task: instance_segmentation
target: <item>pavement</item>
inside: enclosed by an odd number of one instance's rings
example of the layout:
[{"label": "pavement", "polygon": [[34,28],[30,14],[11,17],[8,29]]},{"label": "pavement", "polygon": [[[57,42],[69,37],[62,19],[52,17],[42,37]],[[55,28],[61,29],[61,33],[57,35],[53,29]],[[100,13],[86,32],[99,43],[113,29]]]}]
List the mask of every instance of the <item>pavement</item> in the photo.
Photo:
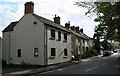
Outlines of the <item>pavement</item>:
[{"label": "pavement", "polygon": [[89,61],[102,57],[102,55],[98,55],[98,56],[91,57],[87,59],[81,59],[81,61],[74,61],[61,63],[53,65],[48,66],[43,68],[32,69],[23,71],[14,72],[10,73],[5,73],[1,75],[3,76],[24,76],[33,75],[39,73],[45,72],[58,69],[63,68],[74,65],[80,63],[88,62]]}]

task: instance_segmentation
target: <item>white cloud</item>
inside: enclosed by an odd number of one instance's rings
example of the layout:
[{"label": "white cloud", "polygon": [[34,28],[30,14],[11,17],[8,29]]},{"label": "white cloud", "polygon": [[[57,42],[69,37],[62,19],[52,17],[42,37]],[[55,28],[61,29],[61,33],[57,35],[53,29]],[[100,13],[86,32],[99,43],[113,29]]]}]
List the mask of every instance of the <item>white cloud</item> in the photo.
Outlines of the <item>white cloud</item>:
[{"label": "white cloud", "polygon": [[[0,15],[2,16],[2,20],[0,18],[0,20],[3,23],[0,23],[1,27],[0,26],[0,31],[2,31],[4,27],[5,28],[9,23],[10,25],[10,22],[19,20],[24,14],[24,3],[28,1],[33,1],[34,3],[34,7],[35,11],[34,9],[35,14],[37,14],[48,19],[53,20],[54,15],[56,14],[60,16],[61,18],[61,23],[63,26],[66,22],[70,21],[72,26],[73,25],[83,27],[83,28],[85,32],[88,36],[92,37],[94,29],[95,22],[94,24],[93,19],[87,18],[89,17],[84,16],[85,11],[87,11],[86,9],[78,7],[77,5],[74,5],[74,2],[79,0],[53,0],[52,1],[50,0],[5,0],[1,2],[0,7],[4,7],[2,8],[0,8],[0,13],[1,11]],[[12,3],[14,4],[9,4]],[[1,37],[1,33],[0,35]],[[85,26],[82,26],[83,25]]]}]

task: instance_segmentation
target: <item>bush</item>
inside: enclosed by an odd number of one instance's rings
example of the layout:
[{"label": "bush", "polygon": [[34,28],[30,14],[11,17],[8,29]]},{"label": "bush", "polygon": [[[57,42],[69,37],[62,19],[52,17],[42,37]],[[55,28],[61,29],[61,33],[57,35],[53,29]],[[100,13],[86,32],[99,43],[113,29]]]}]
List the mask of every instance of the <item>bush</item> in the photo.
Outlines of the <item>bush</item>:
[{"label": "bush", "polygon": [[89,51],[84,51],[82,56],[81,54],[81,58],[84,59],[94,56],[97,56],[98,54],[96,50],[93,49]]},{"label": "bush", "polygon": [[4,60],[2,60],[2,66],[6,66],[7,64],[8,63]]}]

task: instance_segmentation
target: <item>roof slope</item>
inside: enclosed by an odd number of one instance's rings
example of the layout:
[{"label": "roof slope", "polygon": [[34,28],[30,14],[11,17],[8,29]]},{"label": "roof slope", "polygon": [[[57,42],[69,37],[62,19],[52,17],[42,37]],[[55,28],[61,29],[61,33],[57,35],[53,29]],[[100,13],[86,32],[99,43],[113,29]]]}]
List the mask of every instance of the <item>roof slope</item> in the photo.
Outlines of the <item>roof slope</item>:
[{"label": "roof slope", "polygon": [[34,16],[42,22],[46,24],[54,27],[65,31],[67,32],[71,32],[68,30],[64,27],[63,26],[56,23],[48,19],[42,17],[35,14],[31,14]]},{"label": "roof slope", "polygon": [[14,21],[16,22],[11,22],[2,32],[14,31],[13,30],[14,28],[19,21]]},{"label": "roof slope", "polygon": [[71,32],[72,33],[80,37],[88,40],[89,38],[87,35],[81,32],[77,33],[76,31],[70,30]]},{"label": "roof slope", "polygon": [[[31,14],[34,16],[42,22],[46,24],[54,27],[62,30],[67,32],[71,32],[68,30],[64,27],[63,26],[56,23],[48,19],[42,17],[35,14]],[[19,21],[15,21],[17,22],[12,22],[2,31],[5,32],[13,31],[14,28]]]}]

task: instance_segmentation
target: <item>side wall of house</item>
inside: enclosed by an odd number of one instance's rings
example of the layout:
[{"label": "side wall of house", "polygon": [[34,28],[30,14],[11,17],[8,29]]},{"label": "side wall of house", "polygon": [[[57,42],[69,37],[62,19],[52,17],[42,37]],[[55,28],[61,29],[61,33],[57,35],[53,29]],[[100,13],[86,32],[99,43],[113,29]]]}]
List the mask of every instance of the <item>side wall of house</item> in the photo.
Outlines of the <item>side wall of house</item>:
[{"label": "side wall of house", "polygon": [[76,35],[72,33],[71,34],[71,39],[72,51],[72,55],[75,55],[76,53]]},{"label": "side wall of house", "polygon": [[[2,59],[2,38],[0,37],[0,60]],[[1,62],[1,61],[0,62]]]},{"label": "side wall of house", "polygon": [[8,65],[10,62],[10,49],[11,45],[10,47],[11,43],[11,33],[13,32],[4,32],[3,34],[2,47],[2,59],[6,61]]},{"label": "side wall of house", "polygon": [[[33,16],[34,15],[28,14],[26,14],[18,23],[15,27],[13,33],[11,35],[11,50],[10,57],[11,61],[10,62],[14,64],[21,64],[26,63],[24,64],[40,65],[44,65],[44,24]],[[33,56],[35,55],[35,48],[39,49],[38,50],[38,57]],[[21,49],[21,57],[18,57],[18,50]],[[35,23],[37,24],[34,24]]]},{"label": "side wall of house", "polygon": [[[71,34],[66,32],[59,29],[58,29],[48,26],[47,29],[47,35],[48,37],[47,38],[48,42],[47,40],[48,47],[47,45],[48,49],[47,47],[48,52],[47,50],[48,54],[48,56],[47,54],[48,58],[48,64],[52,64],[64,62],[70,61],[72,56],[71,51],[72,51],[71,46]],[[53,40],[49,39],[51,38],[51,29],[54,29],[55,31],[55,39]],[[51,58],[51,48],[55,48],[56,49],[55,53],[55,57],[53,58]],[[61,33],[61,40],[60,41],[56,40],[58,39],[58,31],[62,32]],[[64,33],[68,34],[67,35],[67,42],[64,42]],[[65,47],[67,50],[67,56],[64,55],[64,51]]]}]

